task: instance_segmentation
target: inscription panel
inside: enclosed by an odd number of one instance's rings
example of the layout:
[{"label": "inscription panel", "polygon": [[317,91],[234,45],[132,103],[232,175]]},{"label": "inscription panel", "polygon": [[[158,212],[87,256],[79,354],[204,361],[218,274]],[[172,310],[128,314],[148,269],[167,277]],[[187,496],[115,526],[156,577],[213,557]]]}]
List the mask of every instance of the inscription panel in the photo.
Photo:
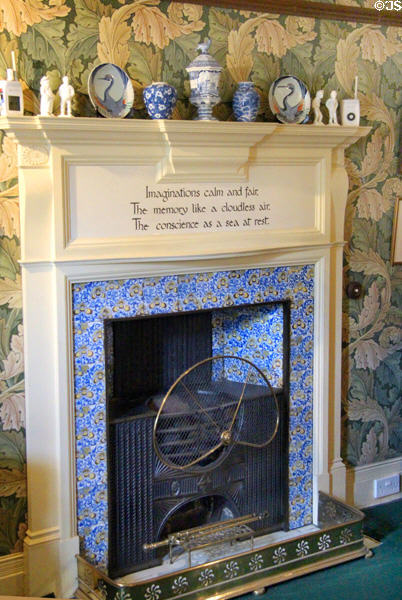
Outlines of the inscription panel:
[{"label": "inscription panel", "polygon": [[320,188],[320,164],[309,164],[297,165],[259,165],[250,167],[248,181],[240,183],[207,183],[165,184],[155,183],[155,171],[153,166],[85,165],[74,164],[69,166],[69,195],[68,199],[69,229],[68,242],[126,239],[147,236],[181,234],[203,234],[213,232],[243,232],[259,230],[298,232],[317,231],[323,192]]}]

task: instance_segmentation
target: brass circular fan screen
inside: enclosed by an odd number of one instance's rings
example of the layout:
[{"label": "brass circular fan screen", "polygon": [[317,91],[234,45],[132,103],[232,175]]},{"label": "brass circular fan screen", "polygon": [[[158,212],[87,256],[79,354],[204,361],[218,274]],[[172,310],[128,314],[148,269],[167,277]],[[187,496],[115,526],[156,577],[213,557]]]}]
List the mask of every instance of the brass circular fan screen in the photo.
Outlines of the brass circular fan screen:
[{"label": "brass circular fan screen", "polygon": [[180,375],[167,392],[159,408],[154,425],[154,447],[157,455],[163,463],[173,469],[210,469],[227,454],[234,445],[262,448],[268,445],[276,435],[279,424],[279,408],[275,392],[263,372],[248,359],[224,355],[208,358],[197,363]]}]

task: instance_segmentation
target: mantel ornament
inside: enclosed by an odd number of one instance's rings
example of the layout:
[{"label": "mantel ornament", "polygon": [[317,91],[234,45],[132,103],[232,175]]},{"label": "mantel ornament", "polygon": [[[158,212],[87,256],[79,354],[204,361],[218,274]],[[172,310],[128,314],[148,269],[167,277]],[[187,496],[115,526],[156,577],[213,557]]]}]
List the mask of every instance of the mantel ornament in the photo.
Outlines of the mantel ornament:
[{"label": "mantel ornament", "polygon": [[88,78],[88,91],[91,102],[98,114],[107,118],[125,118],[130,112],[132,108],[134,100],[134,90],[130,79],[127,73],[117,65],[110,63],[102,63],[93,68]]},{"label": "mantel ornament", "polygon": [[73,86],[69,83],[69,79],[67,76],[63,76],[62,83],[59,88],[58,93],[60,97],[60,117],[72,117],[72,113],[71,108],[72,99],[75,93]]},{"label": "mantel ornament", "polygon": [[14,51],[11,52],[12,62],[12,68],[6,68],[6,80],[0,80],[0,116],[7,116],[11,117],[16,116],[22,116],[24,113],[24,103],[22,87],[17,76],[15,55]]},{"label": "mantel ornament", "polygon": [[212,109],[220,100],[218,89],[219,80],[222,69],[219,63],[207,52],[211,44],[211,40],[207,38],[203,43],[198,44],[197,48],[202,53],[194,59],[186,69],[189,74],[191,91],[190,102],[198,107],[198,116],[196,120],[216,120],[212,115]]},{"label": "mantel ornament", "polygon": [[359,126],[360,122],[360,104],[357,93],[358,87],[358,76],[356,76],[355,81],[354,98],[343,99],[341,102],[341,121],[342,125],[347,126]]},{"label": "mantel ornament", "polygon": [[49,79],[45,74],[40,81],[40,116],[51,116],[53,112],[54,95],[51,89]]},{"label": "mantel ornament", "polygon": [[323,125],[323,116],[320,107],[321,102],[323,98],[324,94],[323,90],[318,90],[312,102],[312,106],[314,114],[314,119],[313,124],[316,125]]},{"label": "mantel ornament", "polygon": [[260,97],[254,86],[253,82],[250,81],[246,82],[239,82],[233,97],[233,109],[234,115],[237,121],[242,121],[251,122],[256,120],[257,115],[260,104]]},{"label": "mantel ornament", "polygon": [[329,120],[328,125],[333,125],[338,126],[339,124],[337,118],[337,107],[338,109],[337,91],[333,89],[330,93],[330,96],[325,103],[329,113]]},{"label": "mantel ornament", "polygon": [[305,83],[293,75],[284,75],[275,80],[272,84],[269,91],[269,104],[272,112],[280,122],[291,124],[305,123],[308,121],[311,104],[311,97],[308,89]]},{"label": "mantel ornament", "polygon": [[177,92],[173,86],[165,82],[154,82],[145,88],[144,87],[143,96],[144,102],[148,113],[152,119],[167,119],[171,118],[173,110],[177,101]]}]

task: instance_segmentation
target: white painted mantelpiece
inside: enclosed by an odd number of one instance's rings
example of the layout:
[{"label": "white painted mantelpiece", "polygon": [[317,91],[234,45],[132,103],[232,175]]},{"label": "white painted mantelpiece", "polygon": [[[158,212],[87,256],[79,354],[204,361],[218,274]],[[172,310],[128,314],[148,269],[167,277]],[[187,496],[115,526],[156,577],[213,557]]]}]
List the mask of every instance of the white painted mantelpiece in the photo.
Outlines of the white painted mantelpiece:
[{"label": "white painted mantelpiece", "polygon": [[[18,141],[21,220],[21,255],[26,365],[28,492],[29,527],[25,541],[26,595],[39,596],[51,593],[68,598],[76,588],[76,555],[79,551],[76,524],[71,286],[75,282],[266,266],[314,264],[315,268],[313,455],[314,491],[320,489],[341,498],[345,497],[346,473],[340,454],[341,315],[343,230],[348,181],[344,165],[344,149],[369,132],[369,128],[299,126],[266,123],[192,122],[21,117],[0,120],[0,128]],[[151,189],[232,189],[247,185],[258,187],[262,199],[270,203],[270,215],[265,221],[254,214],[249,228],[224,225],[221,231],[200,229],[194,233],[160,230],[150,217],[148,229],[135,230],[131,202],[143,197],[146,181]],[[218,200],[202,198],[208,212],[215,205],[223,209]]]}]

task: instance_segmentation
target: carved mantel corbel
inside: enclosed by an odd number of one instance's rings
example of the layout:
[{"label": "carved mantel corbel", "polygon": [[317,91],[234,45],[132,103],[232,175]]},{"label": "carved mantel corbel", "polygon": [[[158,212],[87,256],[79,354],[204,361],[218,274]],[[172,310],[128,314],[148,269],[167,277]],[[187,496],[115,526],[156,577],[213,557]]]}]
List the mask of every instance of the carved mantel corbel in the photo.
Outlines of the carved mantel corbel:
[{"label": "carved mantel corbel", "polygon": [[50,152],[49,151],[49,147],[47,144],[33,145],[28,145],[18,144],[18,167],[46,167],[48,164]]}]

